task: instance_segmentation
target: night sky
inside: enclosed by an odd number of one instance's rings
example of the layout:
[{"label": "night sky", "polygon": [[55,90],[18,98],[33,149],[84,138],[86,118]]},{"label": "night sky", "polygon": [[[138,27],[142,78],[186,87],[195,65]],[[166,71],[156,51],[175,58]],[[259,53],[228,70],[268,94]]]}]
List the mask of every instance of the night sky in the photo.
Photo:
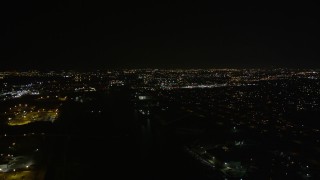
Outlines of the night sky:
[{"label": "night sky", "polygon": [[143,2],[109,1],[100,2],[75,0],[51,0],[33,1],[29,0],[19,1],[12,0],[8,2],[1,2],[0,7],[1,18],[0,31],[0,46],[1,70],[18,70],[41,69],[47,70],[60,69],[92,70],[97,69],[130,68],[252,68],[260,67],[320,68],[319,39],[320,26],[319,17],[319,7],[313,4],[235,4],[231,1],[223,4],[194,1],[147,1]]}]

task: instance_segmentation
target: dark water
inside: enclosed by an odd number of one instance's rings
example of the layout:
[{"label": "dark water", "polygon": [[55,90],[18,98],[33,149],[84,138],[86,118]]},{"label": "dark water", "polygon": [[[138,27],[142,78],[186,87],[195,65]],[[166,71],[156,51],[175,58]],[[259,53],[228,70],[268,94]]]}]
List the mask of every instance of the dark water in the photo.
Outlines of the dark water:
[{"label": "dark water", "polygon": [[[174,137],[169,135],[161,136],[153,134],[155,132],[146,133],[146,129],[140,119],[135,116],[135,111],[131,103],[129,93],[121,91],[108,94],[100,94],[96,96],[94,101],[81,104],[73,103],[69,103],[63,106],[61,118],[56,124],[57,136],[52,136],[48,141],[48,145],[51,149],[49,157],[49,164],[46,179],[50,180],[61,179],[125,179],[129,178],[148,179],[169,179],[173,178],[184,179],[206,179],[202,168],[196,166],[192,159],[183,153],[181,145],[175,141]],[[102,111],[96,115],[90,111]]]}]

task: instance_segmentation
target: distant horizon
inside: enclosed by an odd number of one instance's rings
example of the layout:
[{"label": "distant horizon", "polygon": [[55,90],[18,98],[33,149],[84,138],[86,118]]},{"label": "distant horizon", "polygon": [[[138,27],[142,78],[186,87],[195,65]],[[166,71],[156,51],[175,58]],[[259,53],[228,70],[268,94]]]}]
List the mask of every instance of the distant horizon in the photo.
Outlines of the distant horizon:
[{"label": "distant horizon", "polygon": [[245,69],[257,70],[261,69],[262,70],[308,70],[320,70],[320,67],[314,68],[303,67],[299,68],[291,67],[237,67],[239,68],[233,67],[218,67],[198,68],[157,68],[147,67],[145,68],[102,68],[78,69],[74,69],[68,68],[64,69],[60,68],[54,69],[42,69],[38,68],[22,69],[0,69],[1,72],[13,72],[17,71],[21,72],[38,71],[42,72],[43,71],[96,71],[121,70],[247,70]]}]

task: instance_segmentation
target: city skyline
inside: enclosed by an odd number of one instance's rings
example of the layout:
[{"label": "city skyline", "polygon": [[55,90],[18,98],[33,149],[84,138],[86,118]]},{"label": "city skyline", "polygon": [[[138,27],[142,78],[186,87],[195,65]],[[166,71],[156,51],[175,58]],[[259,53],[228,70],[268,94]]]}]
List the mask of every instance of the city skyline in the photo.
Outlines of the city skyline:
[{"label": "city skyline", "polygon": [[169,70],[156,69],[127,69],[84,72],[74,71],[10,71],[0,72],[0,179],[59,179],[100,179],[104,177],[151,179],[182,179],[320,179],[320,157],[320,128],[318,120],[320,115],[320,70],[308,69],[184,69]]}]

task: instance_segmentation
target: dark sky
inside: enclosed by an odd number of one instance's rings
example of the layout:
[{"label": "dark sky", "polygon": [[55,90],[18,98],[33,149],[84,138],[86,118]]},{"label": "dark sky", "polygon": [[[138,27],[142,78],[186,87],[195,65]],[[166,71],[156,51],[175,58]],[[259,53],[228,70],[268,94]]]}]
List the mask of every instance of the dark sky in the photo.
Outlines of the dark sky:
[{"label": "dark sky", "polygon": [[128,68],[214,68],[230,67],[234,68],[263,67],[320,68],[319,39],[320,26],[319,17],[319,7],[313,4],[232,4],[232,1],[222,4],[214,3],[210,1],[161,1],[128,2],[119,0],[115,1],[94,2],[93,0],[45,0],[37,1],[25,0],[21,1],[9,0],[0,3],[1,22],[0,51],[1,65],[0,69],[5,70],[24,69],[89,69]]}]

